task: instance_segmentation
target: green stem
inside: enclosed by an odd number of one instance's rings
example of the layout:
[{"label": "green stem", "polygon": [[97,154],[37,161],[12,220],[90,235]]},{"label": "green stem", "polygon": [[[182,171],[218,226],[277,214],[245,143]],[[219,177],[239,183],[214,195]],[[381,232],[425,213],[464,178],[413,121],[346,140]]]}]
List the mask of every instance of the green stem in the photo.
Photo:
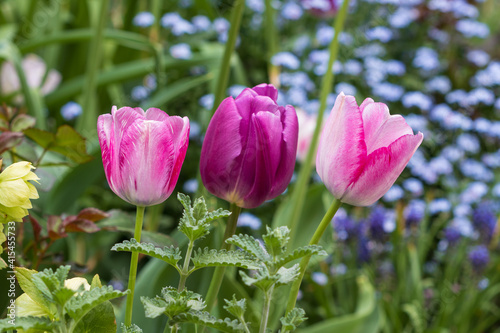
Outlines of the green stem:
[{"label": "green stem", "polygon": [[320,96],[320,105],[317,118],[316,126],[306,159],[303,163],[299,173],[296,185],[291,198],[292,213],[288,217],[290,232],[290,244],[293,244],[298,228],[298,223],[301,216],[307,190],[312,167],[312,162],[316,155],[316,152],[323,121],[323,117],[326,106],[327,98],[332,86],[334,78],[334,74],[332,70],[333,65],[337,57],[339,45],[338,41],[340,33],[342,32],[349,5],[349,0],[344,0],[342,7],[335,20],[334,28],[335,30],[335,35],[329,47],[330,56],[326,74],[323,77]]},{"label": "green stem", "polygon": [[[331,205],[311,239],[308,245],[316,245],[324,233],[326,229],[330,224],[334,216],[340,207],[341,205],[341,200],[334,199]],[[292,286],[287,305],[287,313],[291,311],[295,306],[296,301],[299,291],[301,283],[311,256],[307,256],[302,258],[299,267],[300,273],[299,278],[295,280]]]},{"label": "green stem", "polygon": [[231,57],[235,48],[236,43],[239,31],[245,3],[245,0],[236,0],[231,16],[230,27],[223,57],[220,64],[220,69],[214,95],[214,102],[211,114],[212,116],[223,98],[228,82],[231,63]]},{"label": "green stem", "polygon": [[189,265],[191,257],[194,244],[194,240],[190,240],[189,243],[185,258],[184,263],[182,270],[178,287],[178,291],[182,291],[185,287],[185,283],[189,274]]},{"label": "green stem", "polygon": [[266,292],[265,293],[265,300],[261,319],[261,323],[259,333],[266,333],[267,326],[269,315],[271,299],[272,299],[272,294],[274,290],[274,285]]},{"label": "green stem", "polygon": [[84,111],[81,117],[78,118],[76,126],[78,131],[83,133],[85,137],[90,137],[92,133],[96,131],[96,127],[95,125],[97,118],[96,109],[97,111],[97,105],[96,101],[97,97],[97,79],[100,61],[103,49],[104,31],[106,24],[109,20],[108,11],[109,0],[102,0],[101,3],[99,20],[95,29],[95,34],[92,39],[91,42],[88,55],[88,61],[86,71],[87,75],[83,93],[83,97],[82,108]]},{"label": "green stem", "polygon": [[265,26],[266,34],[267,50],[268,72],[269,79],[272,84],[279,87],[279,68],[272,64],[271,59],[277,52],[278,38],[278,32],[274,21],[275,15],[275,11],[272,5],[272,0],[265,0]]},{"label": "green stem", "polygon": [[[135,288],[135,284],[137,272],[138,258],[138,252],[132,252],[129,276],[128,288],[130,292],[127,296],[126,305],[125,326],[130,326],[132,323],[132,314],[134,294]],[[144,215],[145,207],[137,206],[137,210],[135,226],[134,237],[137,242],[140,242],[141,238],[142,227]]]},{"label": "green stem", "polygon": [[[206,311],[210,312],[215,304],[217,299],[217,297],[224,275],[226,267],[224,266],[218,266],[216,268],[209,287],[206,298],[206,305],[207,303]],[[241,211],[241,207],[239,207],[233,203],[230,208],[231,214],[228,219],[221,247],[221,249],[228,250],[230,249],[231,245],[224,242],[229,238],[235,234],[238,218]]]}]

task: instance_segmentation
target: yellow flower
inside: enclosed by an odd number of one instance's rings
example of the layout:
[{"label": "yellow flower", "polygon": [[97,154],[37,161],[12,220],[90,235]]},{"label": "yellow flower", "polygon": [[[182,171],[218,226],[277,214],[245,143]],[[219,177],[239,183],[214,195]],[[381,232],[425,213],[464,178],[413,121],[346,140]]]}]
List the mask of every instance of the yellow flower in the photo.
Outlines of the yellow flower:
[{"label": "yellow flower", "polygon": [[6,168],[0,175],[0,223],[6,223],[11,221],[22,222],[22,218],[28,214],[28,209],[32,208],[30,200],[39,198],[37,191],[34,185],[29,182],[39,180],[35,173],[31,171],[34,167],[28,162],[21,162],[15,163]]}]

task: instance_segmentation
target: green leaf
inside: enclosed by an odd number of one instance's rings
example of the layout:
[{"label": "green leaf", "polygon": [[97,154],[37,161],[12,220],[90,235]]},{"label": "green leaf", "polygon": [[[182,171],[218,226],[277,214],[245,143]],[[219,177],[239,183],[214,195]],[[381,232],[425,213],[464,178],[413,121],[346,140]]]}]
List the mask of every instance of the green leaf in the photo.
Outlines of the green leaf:
[{"label": "green leaf", "polygon": [[299,264],[296,264],[289,268],[281,267],[276,274],[278,276],[278,280],[277,281],[276,286],[279,286],[288,284],[292,282],[298,277],[300,273]]},{"label": "green leaf", "polygon": [[282,331],[286,330],[291,331],[293,331],[297,329],[299,325],[307,319],[305,315],[305,311],[303,309],[299,308],[293,308],[290,312],[286,314],[286,316],[281,318],[280,320],[282,324]]},{"label": "green leaf", "polygon": [[[68,275],[71,266],[59,266],[55,272],[51,269],[46,269],[40,272],[36,273],[32,275],[32,280],[36,288],[40,291],[47,301],[51,302],[55,302],[63,306],[68,299],[67,294],[69,293],[62,291],[59,295],[59,290],[64,288],[64,283]],[[60,303],[61,300],[64,303]]]},{"label": "green leaf", "polygon": [[242,251],[222,250],[218,250],[206,248],[204,250],[200,249],[194,252],[191,259],[196,269],[204,267],[225,266],[230,266],[239,267],[247,269],[258,269],[260,266],[250,257]]},{"label": "green leaf", "polygon": [[178,290],[172,287],[164,287],[162,290],[161,295],[154,298],[145,297],[141,297],[141,301],[144,306],[147,318],[155,318],[163,314],[164,314],[170,318],[180,314],[185,313],[191,310],[198,311],[204,309],[205,305],[200,295],[186,289],[179,292]]},{"label": "green leaf", "polygon": [[125,240],[123,243],[119,243],[114,245],[111,250],[116,251],[121,251],[136,252],[160,259],[173,266],[177,268],[177,262],[183,258],[180,253],[180,249],[173,246],[167,247],[162,248],[156,247],[152,244],[148,243],[139,243],[133,238],[129,241]]},{"label": "green leaf", "polygon": [[171,324],[187,322],[196,324],[197,325],[201,325],[218,330],[218,331],[230,333],[239,333],[244,331],[244,327],[239,321],[235,320],[231,320],[227,318],[223,320],[217,318],[204,311],[190,311],[190,312],[181,314],[171,319]]},{"label": "green leaf", "polygon": [[23,133],[29,138],[35,142],[43,148],[47,149],[55,142],[56,138],[55,134],[50,132],[46,131],[36,128],[29,128],[23,131]]},{"label": "green leaf", "polygon": [[16,278],[22,290],[36,303],[42,308],[45,313],[50,313],[49,306],[40,290],[37,288],[33,282],[33,275],[37,273],[37,271],[28,269],[23,267],[16,267],[15,270]]},{"label": "green leaf", "polygon": [[29,128],[31,128],[35,126],[36,120],[35,118],[30,116],[26,114],[19,114],[12,120],[11,125],[11,131],[14,132],[21,132]]},{"label": "green leaf", "polygon": [[234,235],[226,240],[226,243],[234,245],[239,247],[261,261],[269,261],[270,257],[269,255],[256,239],[251,236],[243,234]]},{"label": "green leaf", "polygon": [[302,333],[313,333],[336,332],[365,333],[374,333],[379,332],[380,319],[380,315],[375,294],[375,289],[364,275],[357,278],[358,292],[357,306],[354,313],[342,316],[324,320],[321,322],[299,330]]},{"label": "green leaf", "polygon": [[306,245],[308,246],[301,247],[294,250],[289,254],[282,258],[281,258],[275,263],[276,267],[281,267],[288,263],[297,259],[299,259],[306,256],[313,255],[327,256],[328,255],[326,251],[324,251],[322,247],[317,245]]},{"label": "green leaf", "polygon": [[73,333],[93,333],[97,332],[102,333],[116,333],[117,329],[116,321],[113,306],[110,301],[107,301],[90,310],[79,322],[73,331]]},{"label": "green leaf", "polygon": [[246,311],[246,300],[245,298],[238,300],[237,300],[235,295],[233,293],[233,297],[231,301],[226,299],[224,300],[226,304],[223,308],[237,318],[244,318],[244,315]]},{"label": "green leaf", "polygon": [[277,281],[280,277],[277,275],[271,275],[267,267],[263,263],[261,267],[252,277],[248,275],[243,271],[239,271],[240,276],[241,276],[244,283],[249,286],[255,286],[265,292],[269,290]]},{"label": "green leaf", "polygon": [[72,290],[64,287],[53,292],[53,298],[55,302],[62,306],[66,305],[65,304],[75,293],[76,292]]},{"label": "green leaf", "polygon": [[125,326],[125,325],[123,322],[121,325],[121,329],[122,333],[143,333],[142,329],[136,325],[134,324],[133,324],[130,326]]},{"label": "green leaf", "polygon": [[123,292],[113,289],[112,286],[105,286],[100,288],[95,288],[85,292],[72,298],[67,302],[65,307],[67,314],[77,322],[85,316],[89,311],[97,306],[102,303],[115,298],[121,297],[129,293],[129,290]]},{"label": "green leaf", "polygon": [[51,321],[48,317],[37,317],[29,316],[27,317],[17,317],[13,320],[9,322],[9,318],[3,319],[0,320],[0,333],[6,332],[14,330],[21,330],[29,332],[29,331],[34,330],[47,331],[52,332],[55,327],[56,327],[56,323]]},{"label": "green leaf", "polygon": [[407,314],[410,320],[411,327],[413,328],[412,332],[419,333],[424,332],[427,325],[427,322],[425,312],[419,304],[418,300],[415,300],[411,303],[402,305],[402,310]]},{"label": "green leaf", "polygon": [[266,225],[267,233],[263,237],[264,242],[266,246],[267,251],[274,257],[279,256],[286,251],[286,247],[289,240],[289,236],[290,230],[285,226],[280,227],[273,229]]},{"label": "green leaf", "polygon": [[192,242],[203,237],[209,233],[210,226],[210,222],[216,219],[229,216],[231,214],[228,210],[218,209],[212,212],[208,212],[204,197],[197,198],[192,206],[190,198],[186,195],[178,192],[178,199],[184,207],[183,215],[180,220],[179,226],[179,230],[185,234]]},{"label": "green leaf", "polygon": [[95,274],[93,278],[91,284],[91,289],[97,288],[101,288],[102,287],[102,283],[101,282],[98,274]]}]

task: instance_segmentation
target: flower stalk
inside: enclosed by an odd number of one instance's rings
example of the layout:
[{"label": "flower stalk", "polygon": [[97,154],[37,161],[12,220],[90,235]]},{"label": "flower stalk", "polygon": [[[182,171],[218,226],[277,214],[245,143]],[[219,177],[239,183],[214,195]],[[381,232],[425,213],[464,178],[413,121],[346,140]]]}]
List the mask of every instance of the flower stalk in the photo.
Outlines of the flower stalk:
[{"label": "flower stalk", "polygon": [[[127,296],[126,303],[125,326],[129,327],[132,323],[132,314],[135,285],[137,272],[138,260],[138,252],[132,252],[129,276],[128,288],[130,292]],[[134,237],[137,242],[140,242],[141,238],[142,227],[144,215],[145,207],[141,206],[137,206],[136,222],[135,225]]]},{"label": "flower stalk", "polygon": [[[311,239],[308,245],[317,245],[322,236],[327,228],[330,224],[333,218],[338,210],[342,204],[340,200],[334,199],[331,205]],[[290,294],[288,300],[286,312],[290,312],[295,306],[301,283],[305,273],[306,269],[312,255],[307,256],[303,257],[299,265],[299,276],[293,283]]]}]

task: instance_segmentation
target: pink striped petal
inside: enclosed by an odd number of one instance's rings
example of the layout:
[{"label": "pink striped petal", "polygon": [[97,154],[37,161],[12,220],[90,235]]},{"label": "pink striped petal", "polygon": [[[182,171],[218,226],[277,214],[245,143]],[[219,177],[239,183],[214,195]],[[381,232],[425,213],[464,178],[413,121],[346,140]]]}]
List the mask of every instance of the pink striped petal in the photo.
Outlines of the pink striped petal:
[{"label": "pink striped petal", "polygon": [[362,171],[367,157],[362,118],[361,114],[354,97],[344,95],[342,92],[337,98],[334,106],[323,130],[318,149],[316,165],[318,174],[329,190],[334,196],[338,198],[342,197],[351,183],[358,178]]},{"label": "pink striped petal", "polygon": [[171,131],[171,133],[173,140],[173,151],[175,164],[174,165],[170,175],[168,184],[164,189],[166,195],[170,196],[174,189],[178,179],[180,172],[187,150],[189,142],[189,129],[190,131],[189,121],[187,117],[182,118],[177,116],[170,116],[166,122],[167,126]]},{"label": "pink striped petal", "polygon": [[407,125],[403,117],[399,115],[390,115],[388,107],[383,103],[368,103],[363,109],[362,113],[365,136],[365,140],[367,148],[367,153],[370,154],[377,149],[388,146],[396,140],[404,135],[413,134],[413,131],[409,125]]},{"label": "pink striped petal", "polygon": [[358,206],[367,206],[371,205],[383,196],[394,183],[406,166],[412,156],[423,140],[423,134],[419,132],[417,135],[405,135],[395,141],[387,147],[379,148],[369,155],[364,168],[358,179],[354,181],[340,200],[345,203]]}]

